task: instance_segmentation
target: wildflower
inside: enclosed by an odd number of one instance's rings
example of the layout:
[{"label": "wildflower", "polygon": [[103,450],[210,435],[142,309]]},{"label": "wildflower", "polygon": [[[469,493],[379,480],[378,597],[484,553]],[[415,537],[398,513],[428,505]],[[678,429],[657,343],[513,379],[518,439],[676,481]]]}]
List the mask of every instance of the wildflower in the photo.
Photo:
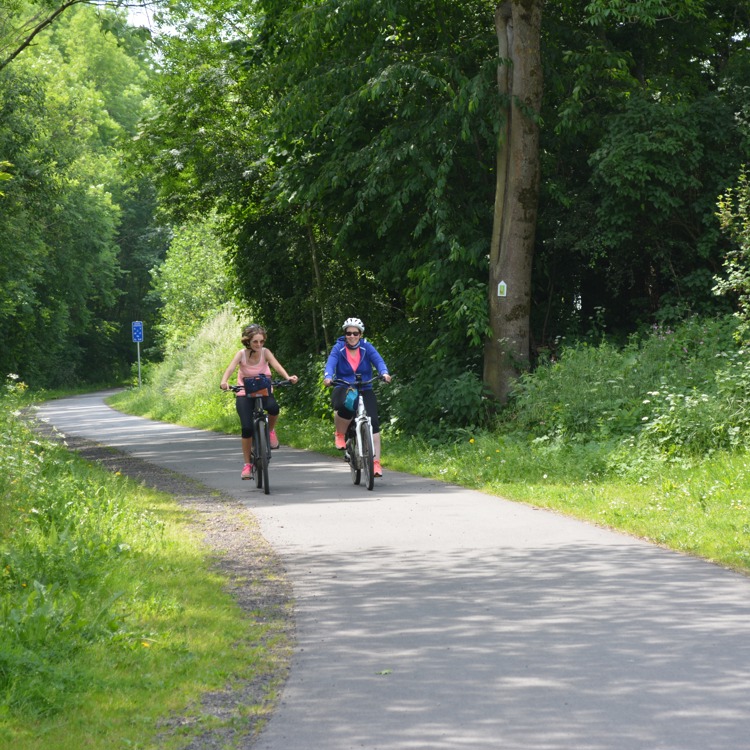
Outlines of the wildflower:
[{"label": "wildflower", "polygon": [[470,444],[474,444],[475,443],[475,439],[474,438],[470,438],[469,442]]}]

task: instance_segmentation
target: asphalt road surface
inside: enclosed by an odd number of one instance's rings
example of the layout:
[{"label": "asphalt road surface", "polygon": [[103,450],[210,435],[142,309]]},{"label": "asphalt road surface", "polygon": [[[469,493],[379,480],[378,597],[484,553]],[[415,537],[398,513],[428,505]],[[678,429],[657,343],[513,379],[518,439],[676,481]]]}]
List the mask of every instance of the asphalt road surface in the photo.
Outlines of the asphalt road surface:
[{"label": "asphalt road surface", "polygon": [[[273,453],[270,496],[241,479],[240,439],[121,415],[103,404],[103,393],[45,403],[39,414],[63,432],[96,440],[201,481],[245,501],[258,517],[263,534],[282,557],[294,589],[298,643],[280,705],[255,747],[265,750],[750,750],[750,579],[719,567],[555,514],[464,489],[387,470],[372,492],[353,485],[343,461],[285,447]],[[278,430],[283,444],[283,413]]]}]

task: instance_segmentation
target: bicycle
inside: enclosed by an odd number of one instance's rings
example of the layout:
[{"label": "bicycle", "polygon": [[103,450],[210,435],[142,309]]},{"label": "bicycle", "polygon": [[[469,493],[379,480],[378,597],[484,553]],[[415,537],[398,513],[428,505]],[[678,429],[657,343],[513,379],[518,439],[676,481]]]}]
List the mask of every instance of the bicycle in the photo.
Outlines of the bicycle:
[{"label": "bicycle", "polygon": [[357,393],[355,415],[348,427],[345,435],[346,443],[344,459],[349,463],[353,484],[359,485],[361,481],[363,472],[367,489],[371,491],[374,486],[374,449],[371,419],[367,413],[362,394],[362,386],[368,385],[376,380],[383,380],[382,376],[364,381],[358,373],[354,384],[338,379],[330,381],[332,386],[339,386],[356,387]]},{"label": "bicycle", "polygon": [[[251,456],[251,466],[257,489],[263,489],[266,495],[270,494],[269,471],[269,464],[272,456],[270,444],[268,414],[264,407],[262,397],[251,397],[253,401],[252,425],[253,429],[253,434]],[[270,381],[271,387],[283,386],[291,384],[291,380]],[[245,390],[244,386],[236,385],[229,385],[227,390],[235,392]]]}]

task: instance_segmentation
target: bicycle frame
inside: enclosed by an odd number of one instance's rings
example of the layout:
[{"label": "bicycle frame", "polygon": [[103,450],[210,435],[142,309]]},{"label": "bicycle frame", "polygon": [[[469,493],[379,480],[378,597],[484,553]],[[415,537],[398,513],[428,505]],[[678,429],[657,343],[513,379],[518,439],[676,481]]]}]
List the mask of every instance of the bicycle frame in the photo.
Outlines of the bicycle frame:
[{"label": "bicycle frame", "polygon": [[[262,396],[249,396],[245,397],[253,398],[252,423],[253,438],[252,436],[251,462],[255,475],[256,487],[264,490],[264,494],[270,494],[270,488],[268,468],[272,456],[269,439],[269,426],[268,413],[264,406]],[[287,380],[281,380],[271,382],[272,387],[287,385],[292,381]],[[245,388],[236,384],[228,389],[236,393]]]},{"label": "bicycle frame", "polygon": [[[264,409],[261,397],[254,397],[255,402],[253,408],[252,416],[253,436],[252,452],[254,457],[259,457],[258,448],[259,442],[258,437],[261,431],[267,433],[267,427],[269,423],[267,411]],[[266,452],[266,460],[270,460],[271,456],[269,447]]]},{"label": "bicycle frame", "polygon": [[357,388],[357,401],[355,414],[347,430],[347,447],[345,453],[345,458],[349,463],[354,485],[360,483],[362,471],[364,471],[367,489],[372,490],[374,486],[374,438],[371,419],[367,412],[362,393],[362,386],[372,383],[375,378],[363,382],[361,375],[357,375],[354,384],[337,379],[332,382],[334,386],[353,386]]},{"label": "bicycle frame", "polygon": [[371,419],[367,413],[361,391],[361,389],[358,394],[357,403],[357,410],[352,421],[356,439],[356,457],[358,465],[356,468],[363,469],[363,449],[362,436],[360,428],[364,423],[372,441],[372,428]]}]

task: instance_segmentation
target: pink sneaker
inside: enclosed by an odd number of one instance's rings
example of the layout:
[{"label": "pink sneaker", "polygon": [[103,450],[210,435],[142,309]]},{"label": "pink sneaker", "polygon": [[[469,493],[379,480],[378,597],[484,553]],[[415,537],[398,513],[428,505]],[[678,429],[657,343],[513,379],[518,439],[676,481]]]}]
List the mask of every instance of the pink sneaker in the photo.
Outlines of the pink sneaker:
[{"label": "pink sneaker", "polygon": [[241,474],[241,480],[248,480],[252,479],[252,468],[250,463],[244,465]]},{"label": "pink sneaker", "polygon": [[374,477],[382,477],[383,475],[382,469],[381,466],[380,461],[375,460],[373,463],[373,467],[374,471],[373,470]]},{"label": "pink sneaker", "polygon": [[346,442],[344,434],[337,432],[335,434],[335,445],[336,449],[341,450],[346,450]]},{"label": "pink sneaker", "polygon": [[280,446],[275,430],[271,430],[269,434],[270,444],[270,449],[278,449]]}]

